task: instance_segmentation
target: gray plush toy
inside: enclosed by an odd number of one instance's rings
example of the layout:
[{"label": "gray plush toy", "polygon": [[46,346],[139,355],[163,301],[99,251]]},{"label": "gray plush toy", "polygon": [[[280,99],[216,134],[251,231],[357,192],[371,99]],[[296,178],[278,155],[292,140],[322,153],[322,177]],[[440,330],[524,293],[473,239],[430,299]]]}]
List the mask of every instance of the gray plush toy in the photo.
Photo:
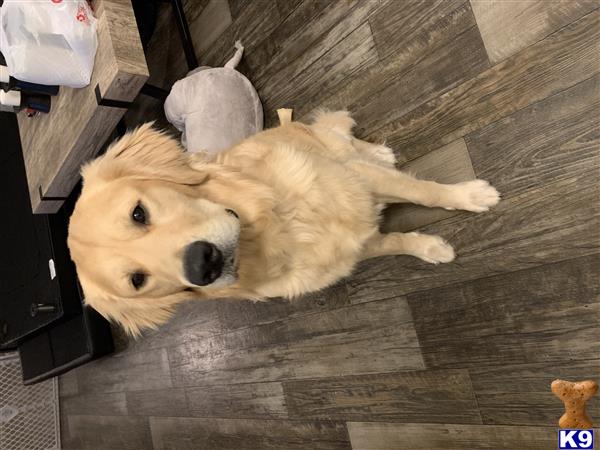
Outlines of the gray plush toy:
[{"label": "gray plush toy", "polygon": [[182,144],[191,152],[205,152],[209,158],[250,136],[263,130],[263,108],[257,93],[250,81],[235,69],[243,54],[243,47],[239,41],[235,43],[236,53],[224,66],[219,68],[201,67],[191,72],[185,77],[174,84],[164,106],[166,118],[182,133]]}]

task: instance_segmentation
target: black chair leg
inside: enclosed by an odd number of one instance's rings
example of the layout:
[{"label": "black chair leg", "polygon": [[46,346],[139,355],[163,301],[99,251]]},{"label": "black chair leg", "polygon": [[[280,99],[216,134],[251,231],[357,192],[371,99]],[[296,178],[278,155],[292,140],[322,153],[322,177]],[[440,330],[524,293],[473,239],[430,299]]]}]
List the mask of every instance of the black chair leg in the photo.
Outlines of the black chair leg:
[{"label": "black chair leg", "polygon": [[115,131],[116,137],[120,138],[121,137],[127,132],[127,127],[124,118],[121,118],[118,123]]},{"label": "black chair leg", "polygon": [[[171,3],[182,45],[185,55],[188,67],[190,71],[195,69],[198,67],[198,63],[188,25],[181,0],[165,0]],[[164,102],[168,95],[169,91],[159,87],[146,83],[142,88],[140,92],[143,94]]]},{"label": "black chair leg", "polygon": [[142,88],[140,92],[145,95],[149,96],[155,99],[160,100],[164,102],[169,94],[169,91],[165,89],[146,83]]},{"label": "black chair leg", "polygon": [[181,0],[171,0],[171,2],[181,40],[188,66],[190,71],[195,69],[199,66],[196,56],[193,44],[192,38],[190,34],[188,24],[184,12],[182,2]]}]

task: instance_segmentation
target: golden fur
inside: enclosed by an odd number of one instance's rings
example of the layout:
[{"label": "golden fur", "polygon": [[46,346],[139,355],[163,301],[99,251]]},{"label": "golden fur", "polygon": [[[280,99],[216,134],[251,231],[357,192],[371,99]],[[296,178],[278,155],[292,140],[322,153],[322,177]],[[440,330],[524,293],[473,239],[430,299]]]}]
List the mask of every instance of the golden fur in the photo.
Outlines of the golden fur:
[{"label": "golden fur", "polygon": [[[455,257],[452,247],[439,237],[415,233],[379,234],[380,211],[386,202],[404,202],[481,212],[498,203],[498,192],[482,179],[449,186],[420,180],[395,170],[393,152],[385,146],[367,143],[352,137],[353,121],[346,111],[319,113],[311,125],[294,122],[259,133],[218,156],[215,161],[203,161],[201,154],[184,153],[175,140],[145,125],[126,135],[110,147],[106,154],[83,167],[83,190],[71,219],[68,242],[88,304],[135,335],[143,328],[154,327],[168,319],[177,303],[194,298],[243,298],[257,300],[281,296],[289,298],[321,289],[350,274],[357,262],[363,259],[388,254],[410,254],[432,263],[449,262]],[[228,285],[191,286],[182,274],[182,249],[195,239],[222,235],[235,226],[224,208],[234,209],[239,215],[239,240],[236,253],[237,281]],[[143,228],[131,223],[131,209],[142,200],[150,212],[150,224]],[[140,269],[149,274],[148,283],[136,291],[128,280],[132,272]]]}]

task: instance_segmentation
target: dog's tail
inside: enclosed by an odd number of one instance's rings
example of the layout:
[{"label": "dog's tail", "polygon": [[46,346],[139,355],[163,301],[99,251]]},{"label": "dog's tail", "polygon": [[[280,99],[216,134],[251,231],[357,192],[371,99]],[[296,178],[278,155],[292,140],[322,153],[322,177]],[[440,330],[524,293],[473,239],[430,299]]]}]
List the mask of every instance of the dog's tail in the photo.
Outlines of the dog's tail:
[{"label": "dog's tail", "polygon": [[235,48],[237,49],[234,55],[224,66],[225,67],[231,69],[235,69],[239,63],[241,59],[243,54],[244,48],[240,40],[239,40],[235,42]]}]

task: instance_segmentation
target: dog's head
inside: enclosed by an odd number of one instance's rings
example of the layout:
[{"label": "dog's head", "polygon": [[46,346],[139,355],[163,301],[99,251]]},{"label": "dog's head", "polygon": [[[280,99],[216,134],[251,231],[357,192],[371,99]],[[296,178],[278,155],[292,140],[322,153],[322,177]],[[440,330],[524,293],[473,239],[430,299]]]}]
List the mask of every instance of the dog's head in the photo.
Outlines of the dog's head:
[{"label": "dog's head", "polygon": [[201,167],[190,165],[190,158],[173,139],[153,129],[148,123],[115,142],[104,155],[82,168],[83,188],[70,221],[68,243],[87,303],[107,318],[119,322],[130,334],[137,335],[141,328],[154,327],[168,319],[177,303],[232,284],[236,281],[235,261],[240,231],[240,222],[235,212],[219,204],[202,197],[200,188],[210,175]]}]

